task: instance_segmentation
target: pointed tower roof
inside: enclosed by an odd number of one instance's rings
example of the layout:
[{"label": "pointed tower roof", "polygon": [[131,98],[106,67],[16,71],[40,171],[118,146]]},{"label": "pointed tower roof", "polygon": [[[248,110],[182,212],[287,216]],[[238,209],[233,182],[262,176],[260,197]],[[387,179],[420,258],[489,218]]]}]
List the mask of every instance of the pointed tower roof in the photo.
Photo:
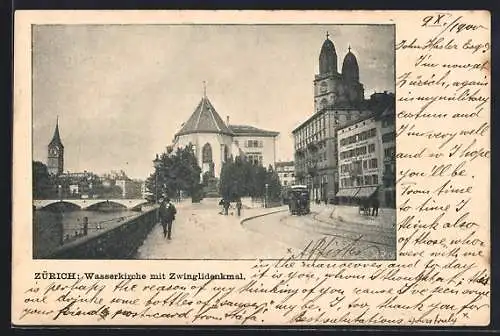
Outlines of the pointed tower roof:
[{"label": "pointed tower roof", "polygon": [[322,76],[322,74],[329,74],[337,73],[337,56],[334,44],[329,38],[329,34],[327,32],[326,38],[323,44],[320,52],[319,61],[319,72]]},{"label": "pointed tower roof", "polygon": [[56,127],[54,132],[53,137],[49,144],[49,146],[53,146],[58,145],[58,146],[63,148],[64,147],[61,140],[59,131],[58,122],[58,116],[56,122]]},{"label": "pointed tower roof", "polygon": [[204,95],[191,116],[184,124],[181,129],[175,136],[178,136],[195,133],[217,133],[219,134],[234,135],[217,112],[206,95]]},{"label": "pointed tower roof", "polygon": [[342,67],[342,75],[348,80],[355,81],[359,81],[359,68],[357,60],[355,56],[351,51],[351,49],[349,45],[349,50],[344,59]]}]

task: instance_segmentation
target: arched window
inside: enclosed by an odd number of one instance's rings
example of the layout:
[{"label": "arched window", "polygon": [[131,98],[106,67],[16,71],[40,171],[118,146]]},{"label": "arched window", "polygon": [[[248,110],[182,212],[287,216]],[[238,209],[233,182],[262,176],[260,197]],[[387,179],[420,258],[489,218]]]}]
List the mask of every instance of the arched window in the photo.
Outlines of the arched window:
[{"label": "arched window", "polygon": [[224,145],[224,160],[226,163],[229,159],[229,150],[227,145]]},{"label": "arched window", "polygon": [[203,146],[202,153],[202,162],[204,163],[208,163],[212,162],[212,149],[209,143],[207,143]]}]

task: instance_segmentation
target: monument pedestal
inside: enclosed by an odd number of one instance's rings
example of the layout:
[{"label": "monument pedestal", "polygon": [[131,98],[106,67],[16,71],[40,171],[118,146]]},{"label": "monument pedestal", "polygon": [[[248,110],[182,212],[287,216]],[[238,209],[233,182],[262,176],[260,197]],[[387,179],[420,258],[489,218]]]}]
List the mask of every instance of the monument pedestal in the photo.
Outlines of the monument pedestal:
[{"label": "monument pedestal", "polygon": [[209,178],[207,182],[205,187],[203,189],[205,197],[220,197],[220,194],[218,188],[218,180],[215,178]]}]

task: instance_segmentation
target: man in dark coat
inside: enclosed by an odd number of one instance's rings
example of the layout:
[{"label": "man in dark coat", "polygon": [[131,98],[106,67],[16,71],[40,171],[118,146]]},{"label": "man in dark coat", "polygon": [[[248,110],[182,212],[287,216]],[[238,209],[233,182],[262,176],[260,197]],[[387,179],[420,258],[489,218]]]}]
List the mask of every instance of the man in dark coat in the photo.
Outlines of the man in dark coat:
[{"label": "man in dark coat", "polygon": [[177,212],[175,207],[173,203],[171,203],[169,198],[164,198],[161,202],[159,211],[161,224],[163,228],[164,238],[165,236],[169,240],[171,239],[171,235],[172,225],[174,219]]}]

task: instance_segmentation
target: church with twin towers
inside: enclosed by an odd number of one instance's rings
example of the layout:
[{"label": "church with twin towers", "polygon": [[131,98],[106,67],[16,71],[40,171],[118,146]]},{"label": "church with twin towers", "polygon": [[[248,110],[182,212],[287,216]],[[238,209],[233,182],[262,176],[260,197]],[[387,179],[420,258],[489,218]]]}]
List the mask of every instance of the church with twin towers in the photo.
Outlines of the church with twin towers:
[{"label": "church with twin towers", "polygon": [[[332,203],[338,202],[340,197],[351,196],[347,191],[348,187],[358,193],[362,190],[370,190],[365,197],[371,197],[376,191],[382,179],[382,173],[385,147],[395,145],[382,143],[382,132],[388,123],[380,118],[390,119],[393,126],[395,101],[393,92],[373,93],[367,100],[365,97],[365,88],[360,79],[360,70],[357,57],[349,44],[341,54],[327,32],[320,50],[318,71],[314,76],[314,111],[292,131],[294,142],[294,163],[296,182],[307,186],[315,199]],[[374,131],[370,128],[369,140],[361,130],[372,124],[376,126]],[[347,142],[339,139],[344,134],[353,133]],[[378,165],[368,162],[371,157],[377,155]],[[377,144],[367,145],[366,141],[373,139],[377,139]],[[338,57],[343,54],[340,69]],[[370,178],[364,176],[364,170],[370,173]],[[380,60],[384,62],[394,62],[394,60]],[[366,186],[359,181],[367,181]],[[372,57],[368,54],[362,57]],[[358,170],[358,164],[363,166]],[[346,192],[340,192],[343,187]],[[377,179],[372,177],[377,174]],[[345,158],[345,162],[341,162]]]}]

